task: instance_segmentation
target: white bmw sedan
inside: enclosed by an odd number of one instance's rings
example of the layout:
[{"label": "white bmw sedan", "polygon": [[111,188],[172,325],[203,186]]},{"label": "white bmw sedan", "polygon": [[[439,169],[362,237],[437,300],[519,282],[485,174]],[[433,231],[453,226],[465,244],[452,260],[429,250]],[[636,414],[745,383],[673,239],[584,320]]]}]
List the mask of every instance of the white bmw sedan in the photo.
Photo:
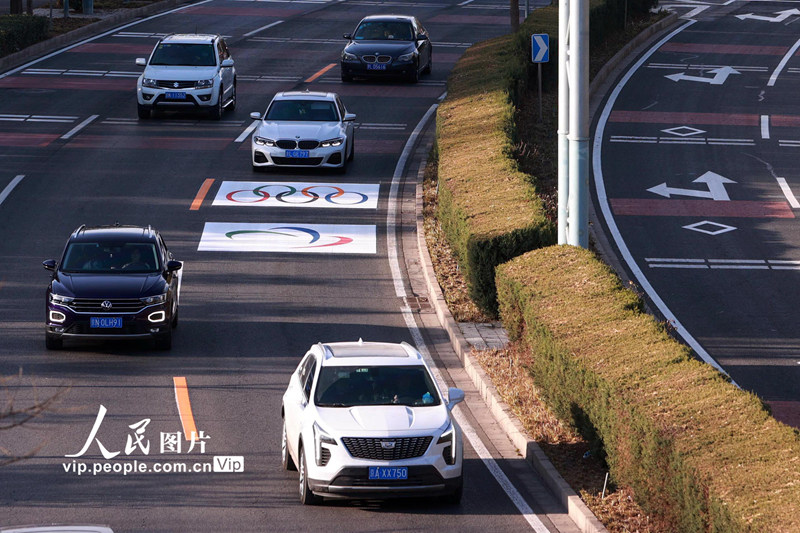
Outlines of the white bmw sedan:
[{"label": "white bmw sedan", "polygon": [[260,121],[252,136],[252,165],[254,170],[270,167],[319,167],[336,168],[343,172],[354,153],[354,122],[356,115],[347,112],[338,95],[333,93],[303,91],[299,92],[285,92],[276,94],[263,115],[257,112],[250,113],[251,118]]},{"label": "white bmw sedan", "polygon": [[359,342],[319,343],[308,351],[291,377],[283,399],[282,463],[285,470],[299,470],[299,494],[302,504],[319,504],[323,498],[382,499],[410,496],[438,496],[451,503],[459,503],[462,493],[462,432],[449,411],[465,398],[462,390],[450,387],[447,400],[443,398],[421,354],[408,343]]}]

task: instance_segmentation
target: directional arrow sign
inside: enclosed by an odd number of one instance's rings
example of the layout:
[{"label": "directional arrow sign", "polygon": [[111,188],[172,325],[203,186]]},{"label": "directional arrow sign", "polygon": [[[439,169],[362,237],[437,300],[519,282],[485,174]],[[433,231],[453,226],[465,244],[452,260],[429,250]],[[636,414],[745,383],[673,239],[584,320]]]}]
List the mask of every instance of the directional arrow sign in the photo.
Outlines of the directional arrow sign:
[{"label": "directional arrow sign", "polygon": [[549,62],[549,34],[533,34],[531,37],[531,43],[532,47],[531,52],[532,63],[544,63]]},{"label": "directional arrow sign", "polygon": [[730,201],[725,184],[737,182],[710,171],[692,181],[695,183],[706,183],[708,190],[698,190],[668,187],[666,182],[646,190],[648,191],[668,198],[674,195],[677,196],[686,196],[711,199],[717,201]]},{"label": "directional arrow sign", "polygon": [[747,19],[763,21],[770,22],[782,22],[784,21],[793,15],[800,15],[800,10],[796,9],[792,9],[790,10],[776,12],[777,16],[775,17],[771,17],[756,15],[752,13],[744,14],[740,15],[736,15],[736,18],[743,20]]},{"label": "directional arrow sign", "polygon": [[706,83],[713,85],[722,85],[731,74],[740,74],[740,72],[728,66],[718,68],[707,71],[716,75],[712,78],[708,78],[700,76],[692,76],[680,73],[664,76],[667,78],[677,82],[682,80],[687,81],[692,81]]}]

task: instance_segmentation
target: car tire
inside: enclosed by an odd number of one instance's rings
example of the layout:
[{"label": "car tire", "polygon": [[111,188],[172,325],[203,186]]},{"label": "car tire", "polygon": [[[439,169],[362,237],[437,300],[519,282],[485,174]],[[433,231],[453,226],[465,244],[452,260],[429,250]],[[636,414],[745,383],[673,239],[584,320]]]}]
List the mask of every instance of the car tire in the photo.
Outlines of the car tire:
[{"label": "car tire", "polygon": [[307,469],[305,456],[303,448],[301,443],[298,454],[300,459],[299,480],[299,492],[301,505],[317,505],[321,503],[322,498],[314,494],[310,489],[307,477]]},{"label": "car tire", "polygon": [[63,339],[59,336],[49,334],[45,334],[45,345],[48,350],[61,350],[63,347]]},{"label": "car tire", "polygon": [[442,498],[446,504],[455,505],[459,505],[461,501],[463,493],[463,476],[459,481],[459,483],[455,491],[447,495]]},{"label": "car tire", "polygon": [[418,65],[419,64],[415,63],[412,66],[412,70],[410,74],[408,76],[408,82],[411,83],[417,83],[419,80],[419,74]]},{"label": "car tire", "polygon": [[224,87],[220,86],[220,89],[217,102],[210,110],[210,115],[213,120],[221,120],[222,116],[224,112],[224,100],[223,102]]},{"label": "car tire", "polygon": [[351,82],[353,81],[353,77],[351,75],[343,73],[345,72],[343,71],[342,70],[341,77],[342,82]]},{"label": "car tire", "polygon": [[170,326],[167,330],[167,332],[160,335],[155,338],[155,346],[157,350],[162,351],[167,351],[171,350],[172,344],[172,329]]},{"label": "car tire", "polygon": [[144,120],[148,120],[151,116],[151,107],[147,105],[137,104],[137,108],[138,118]]},{"label": "car tire", "polygon": [[350,149],[350,153],[348,157],[347,156],[347,161],[352,161],[354,158],[354,149],[355,139],[353,135]]},{"label": "car tire", "polygon": [[432,70],[432,53],[430,54],[428,62],[426,66],[423,70],[423,74],[431,74]]},{"label": "car tire", "polygon": [[176,304],[173,314],[171,322],[171,327],[174,328],[172,329],[177,328],[179,321],[179,308]]},{"label": "car tire", "polygon": [[289,451],[288,444],[286,429],[286,424],[284,419],[282,433],[281,452],[282,466],[283,470],[290,471],[296,471],[297,468],[293,460]]}]

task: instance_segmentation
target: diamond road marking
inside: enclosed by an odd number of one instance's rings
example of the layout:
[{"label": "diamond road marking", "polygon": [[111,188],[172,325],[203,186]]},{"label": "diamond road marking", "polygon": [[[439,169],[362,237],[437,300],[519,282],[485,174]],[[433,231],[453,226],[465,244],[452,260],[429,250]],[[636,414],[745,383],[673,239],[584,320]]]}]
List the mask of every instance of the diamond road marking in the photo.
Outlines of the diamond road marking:
[{"label": "diamond road marking", "polygon": [[[683,226],[683,228],[714,236],[729,232],[737,229],[738,228],[715,222],[705,220],[687,226]],[[716,227],[716,230],[708,229],[703,228]]]}]

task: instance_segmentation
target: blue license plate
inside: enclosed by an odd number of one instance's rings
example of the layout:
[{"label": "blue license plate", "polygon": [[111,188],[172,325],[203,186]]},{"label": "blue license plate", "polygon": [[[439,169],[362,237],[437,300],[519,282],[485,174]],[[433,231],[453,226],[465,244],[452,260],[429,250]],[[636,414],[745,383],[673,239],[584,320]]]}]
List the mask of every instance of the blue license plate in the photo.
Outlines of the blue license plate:
[{"label": "blue license plate", "polygon": [[123,328],[123,321],[122,317],[90,317],[90,328]]},{"label": "blue license plate", "polygon": [[367,65],[367,70],[386,70],[387,64],[370,63],[368,64]]},{"label": "blue license plate", "polygon": [[285,150],[285,157],[290,158],[309,158],[309,150]]},{"label": "blue license plate", "polygon": [[408,479],[408,467],[369,467],[369,480],[404,480]]},{"label": "blue license plate", "polygon": [[186,92],[166,92],[165,95],[166,99],[180,99],[182,100],[186,98]]}]

